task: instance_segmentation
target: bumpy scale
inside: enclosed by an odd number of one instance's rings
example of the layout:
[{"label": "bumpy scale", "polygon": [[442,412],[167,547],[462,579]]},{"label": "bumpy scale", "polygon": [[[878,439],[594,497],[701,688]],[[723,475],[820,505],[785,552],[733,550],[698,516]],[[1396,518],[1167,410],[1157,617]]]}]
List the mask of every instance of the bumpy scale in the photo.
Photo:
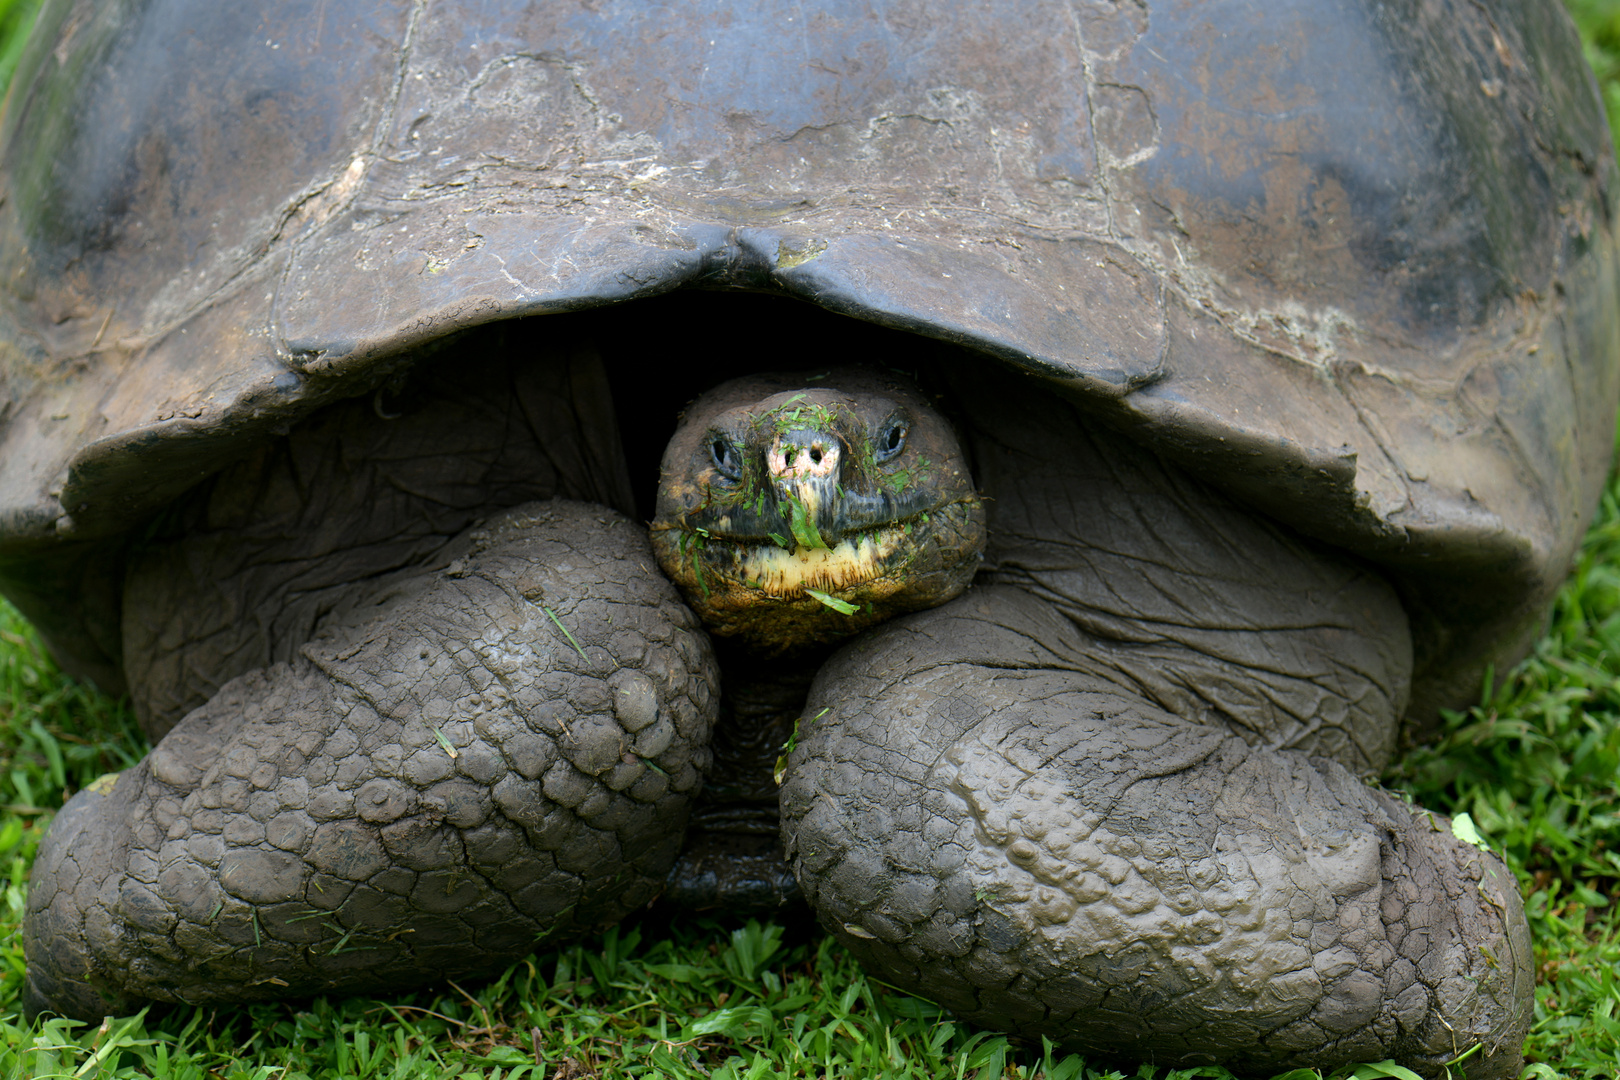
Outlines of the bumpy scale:
[{"label": "bumpy scale", "polygon": [[438,971],[494,970],[555,931],[608,924],[656,896],[680,846],[690,799],[699,788],[718,692],[718,674],[706,640],[667,582],[650,573],[646,538],[632,523],[600,506],[557,501],[520,506],[457,539],[442,570],[386,578],[323,625],[300,659],[237,678],[175,728],[144,762],[121,774],[109,793],[81,792],[65,808],[42,845],[28,902],[29,1003],[86,1017],[129,1007],[134,1000],[241,1000],[410,984]]},{"label": "bumpy scale", "polygon": [[[1094,424],[1071,404],[966,363],[941,375],[966,443],[916,389],[890,376],[846,370],[814,390],[780,376],[727,383],[692,405],[667,452],[651,544],[686,599],[758,685],[809,686],[796,745],[781,767],[782,843],[806,900],[868,967],[980,1024],[1075,1045],[1256,1069],[1390,1057],[1432,1074],[1478,1043],[1470,1075],[1511,1076],[1528,1018],[1532,962],[1514,880],[1495,857],[1453,836],[1444,821],[1358,781],[1387,762],[1410,690],[1413,645],[1400,597],[1371,567],[1308,542]],[[346,590],[296,656],[231,680],[106,794],[83,792],[64,810],[42,849],[28,919],[31,1003],[90,1015],[137,999],[228,1000],[379,986],[494,968],[543,936],[616,918],[663,889],[708,764],[717,693],[715,657],[689,609],[653,570],[647,538],[607,508],[557,501],[527,504],[463,533],[424,565],[394,570]],[[812,582],[797,569],[877,538],[896,552]]]}]

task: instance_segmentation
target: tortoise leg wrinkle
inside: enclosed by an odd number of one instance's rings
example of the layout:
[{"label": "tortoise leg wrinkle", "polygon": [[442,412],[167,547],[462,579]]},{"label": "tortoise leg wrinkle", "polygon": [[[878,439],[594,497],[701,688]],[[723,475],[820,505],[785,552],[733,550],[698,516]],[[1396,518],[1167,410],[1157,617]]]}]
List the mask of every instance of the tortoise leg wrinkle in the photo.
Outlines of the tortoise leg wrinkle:
[{"label": "tortoise leg wrinkle", "polygon": [[988,1027],[1176,1064],[1218,1063],[1258,1071],[1390,1058],[1428,1075],[1479,1042],[1468,1076],[1514,1077],[1531,1009],[1532,966],[1527,927],[1513,878],[1497,858],[1452,836],[1445,820],[1364,785],[1341,765],[1324,757],[1251,745],[1223,726],[1190,724],[1135,691],[1131,677],[1079,658],[1085,643],[1055,607],[1016,588],[993,586],[872,632],[833,657],[813,688],[806,716],[827,713],[802,730],[782,794],[784,842],[806,896],[822,920],[874,973]]},{"label": "tortoise leg wrinkle", "polygon": [[143,762],[122,774],[109,794],[82,792],[67,804],[40,848],[26,918],[27,1007],[92,1020],[143,1000],[207,1002],[397,987],[500,967],[550,933],[610,923],[657,894],[674,860],[708,759],[718,675],[706,638],[669,583],[656,574],[644,530],[604,507],[558,501],[518,506],[456,537],[432,570],[392,575],[355,594],[324,621],[299,658],[236,678],[183,720]]}]

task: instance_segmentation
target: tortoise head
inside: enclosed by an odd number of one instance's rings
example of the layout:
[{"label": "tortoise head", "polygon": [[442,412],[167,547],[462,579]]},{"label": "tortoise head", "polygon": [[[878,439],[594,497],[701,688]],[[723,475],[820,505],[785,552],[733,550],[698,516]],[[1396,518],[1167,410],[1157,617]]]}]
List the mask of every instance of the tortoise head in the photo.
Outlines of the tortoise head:
[{"label": "tortoise head", "polygon": [[722,384],[690,405],[664,455],[652,541],[660,563],[711,632],[768,655],[834,641],[894,615],[936,606],[963,592],[979,566],[985,540],[984,512],[953,429],[916,387],[898,376],[847,368],[822,374],[753,376]]}]

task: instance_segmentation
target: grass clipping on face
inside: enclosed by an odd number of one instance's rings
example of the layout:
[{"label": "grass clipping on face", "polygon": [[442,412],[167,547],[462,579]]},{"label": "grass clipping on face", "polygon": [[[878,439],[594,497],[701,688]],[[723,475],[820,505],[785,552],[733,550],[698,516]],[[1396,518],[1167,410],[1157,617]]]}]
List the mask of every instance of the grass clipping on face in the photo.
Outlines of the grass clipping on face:
[{"label": "grass clipping on face", "polygon": [[849,616],[857,614],[860,610],[859,606],[840,599],[820,590],[805,588],[805,593],[825,606],[842,615]]}]

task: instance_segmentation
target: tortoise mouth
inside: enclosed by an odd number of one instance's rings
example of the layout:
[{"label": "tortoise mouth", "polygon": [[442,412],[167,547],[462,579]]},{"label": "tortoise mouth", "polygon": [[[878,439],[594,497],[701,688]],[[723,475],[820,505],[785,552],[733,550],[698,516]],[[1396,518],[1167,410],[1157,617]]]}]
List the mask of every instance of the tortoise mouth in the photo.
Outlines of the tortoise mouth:
[{"label": "tortoise mouth", "polygon": [[[776,606],[797,601],[809,611],[828,606],[848,617],[856,607],[874,613],[899,601],[907,611],[942,601],[930,595],[939,572],[977,555],[982,546],[983,518],[981,501],[972,493],[901,518],[851,528],[819,547],[778,534],[758,535],[729,533],[689,522],[655,523],[652,527],[653,542],[663,568],[701,609]],[[829,598],[852,609],[844,612]]]},{"label": "tortoise mouth", "polygon": [[928,513],[910,518],[847,531],[836,542],[819,547],[798,544],[777,534],[766,537],[728,535],[700,529],[683,530],[691,539],[687,545],[695,564],[700,557],[705,572],[721,575],[769,597],[797,598],[812,589],[833,595],[857,588],[892,572],[903,559],[915,529],[921,527]]}]

